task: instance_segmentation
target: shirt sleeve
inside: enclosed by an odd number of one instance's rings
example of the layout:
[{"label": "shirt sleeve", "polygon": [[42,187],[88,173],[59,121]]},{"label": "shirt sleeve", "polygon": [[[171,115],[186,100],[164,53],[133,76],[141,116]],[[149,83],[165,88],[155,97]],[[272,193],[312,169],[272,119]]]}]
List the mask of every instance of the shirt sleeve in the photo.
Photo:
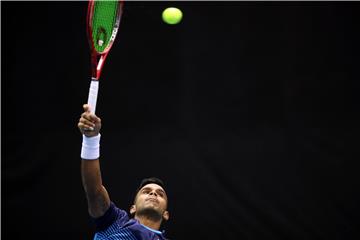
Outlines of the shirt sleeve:
[{"label": "shirt sleeve", "polygon": [[98,218],[93,218],[96,228],[96,232],[102,231],[106,229],[116,221],[120,228],[123,225],[130,219],[125,211],[118,208],[116,206],[112,201],[109,208],[104,214],[104,215]]}]

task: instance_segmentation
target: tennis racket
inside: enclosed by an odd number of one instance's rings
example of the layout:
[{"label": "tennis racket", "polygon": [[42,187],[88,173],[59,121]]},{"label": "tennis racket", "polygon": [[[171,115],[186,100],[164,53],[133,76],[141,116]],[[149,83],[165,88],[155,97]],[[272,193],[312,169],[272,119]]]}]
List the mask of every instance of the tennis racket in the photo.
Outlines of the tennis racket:
[{"label": "tennis racket", "polygon": [[90,107],[90,112],[95,114],[98,93],[99,85],[99,80],[104,63],[109,52],[114,42],[119,28],[121,16],[123,11],[123,0],[111,1],[100,1],[90,0],[88,4],[87,21],[87,34],[91,51],[91,65],[92,75],[88,98],[88,104]]}]

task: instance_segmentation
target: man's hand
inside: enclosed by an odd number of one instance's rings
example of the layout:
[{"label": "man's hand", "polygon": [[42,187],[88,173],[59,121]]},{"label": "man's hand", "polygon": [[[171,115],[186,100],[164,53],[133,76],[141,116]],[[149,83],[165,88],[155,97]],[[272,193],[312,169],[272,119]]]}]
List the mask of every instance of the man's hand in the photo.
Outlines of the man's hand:
[{"label": "man's hand", "polygon": [[81,133],[88,137],[98,136],[96,135],[98,135],[101,128],[101,119],[95,115],[90,113],[90,106],[86,104],[83,105],[84,111],[84,113],[82,113],[80,118],[79,120],[78,127]]}]

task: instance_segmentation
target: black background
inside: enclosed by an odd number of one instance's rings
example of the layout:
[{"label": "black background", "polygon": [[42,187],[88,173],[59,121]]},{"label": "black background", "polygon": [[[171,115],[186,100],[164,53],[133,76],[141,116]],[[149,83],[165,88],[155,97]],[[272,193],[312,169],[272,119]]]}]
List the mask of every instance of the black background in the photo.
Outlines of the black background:
[{"label": "black background", "polygon": [[[103,120],[101,154],[103,179],[113,201],[121,208],[128,209],[140,180],[149,176],[157,176],[165,180],[170,200],[170,221],[164,226],[170,239],[355,239],[359,234],[359,157],[359,120],[358,114],[359,66],[359,3],[311,2],[128,2],[125,7],[119,34],[105,64],[101,78],[97,114]],[[2,2],[2,180],[2,230],[4,239],[92,239],[94,229],[88,216],[79,170],[80,162],[81,136],[77,129],[77,123],[87,98],[90,76],[90,53],[85,32],[87,2]],[[167,6],[177,6],[184,11],[183,21],[174,27],[161,21],[161,11]]]}]

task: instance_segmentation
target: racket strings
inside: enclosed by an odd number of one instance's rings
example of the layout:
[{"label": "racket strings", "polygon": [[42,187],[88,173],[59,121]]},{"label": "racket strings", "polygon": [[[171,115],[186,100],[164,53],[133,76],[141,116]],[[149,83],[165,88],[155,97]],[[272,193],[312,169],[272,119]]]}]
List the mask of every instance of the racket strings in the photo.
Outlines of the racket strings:
[{"label": "racket strings", "polygon": [[111,42],[112,41],[112,37],[116,24],[117,13],[118,3],[117,1],[95,1],[93,12],[92,21],[92,38],[95,49],[99,53],[104,51]]}]

